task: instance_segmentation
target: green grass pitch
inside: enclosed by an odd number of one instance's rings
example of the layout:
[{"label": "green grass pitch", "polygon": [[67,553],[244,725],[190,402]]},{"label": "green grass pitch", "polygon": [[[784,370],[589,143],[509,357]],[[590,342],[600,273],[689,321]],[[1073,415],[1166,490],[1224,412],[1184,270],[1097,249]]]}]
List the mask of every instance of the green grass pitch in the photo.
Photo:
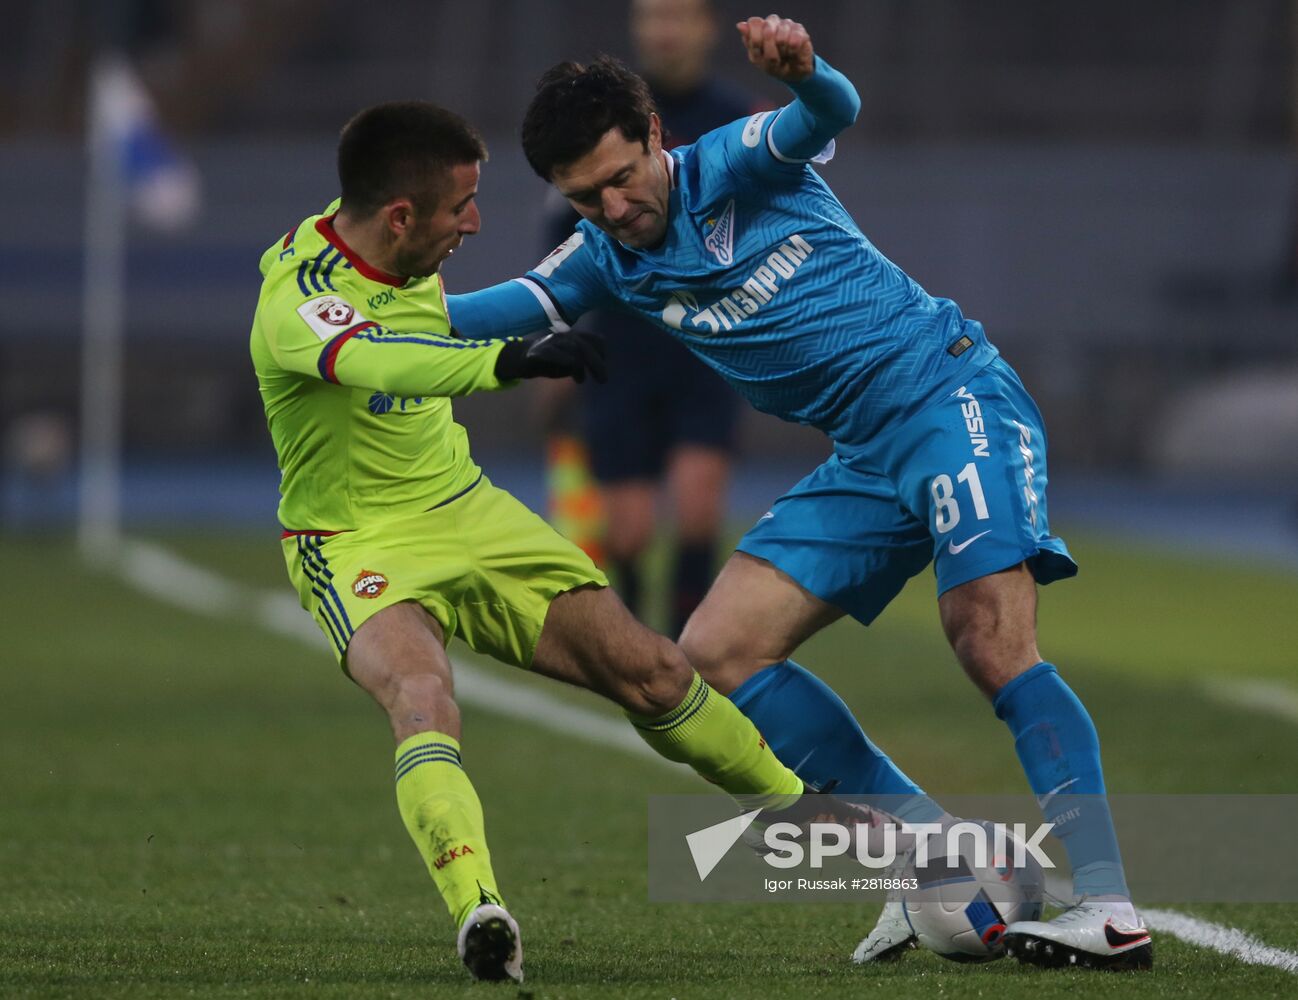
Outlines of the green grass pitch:
[{"label": "green grass pitch", "polygon": [[[1137,978],[1030,970],[1007,961],[969,968],[916,952],[896,967],[856,968],[846,958],[873,920],[876,908],[844,905],[661,905],[645,899],[645,794],[698,788],[648,763],[472,707],[465,711],[465,762],[483,797],[501,885],[523,927],[528,981],[522,989],[470,984],[454,955],[451,923],[400,823],[390,787],[392,746],[382,716],[334,670],[328,654],[267,633],[253,622],[194,614],[159,605],[113,576],[82,568],[64,540],[0,540],[7,589],[0,713],[0,997],[386,997],[681,998],[908,996],[1027,998],[1114,996],[1293,997],[1298,975],[1243,963],[1160,935],[1155,973]],[[1082,539],[1075,544],[1083,576],[1042,591],[1042,652],[1060,664],[1099,722],[1111,789],[1126,792],[1298,792],[1298,734],[1293,723],[1213,702],[1203,682],[1231,676],[1293,681],[1298,635],[1298,576],[1240,566],[1192,564],[1174,556]],[[1022,792],[1022,778],[1009,738],[959,672],[941,639],[927,573],[869,630],[842,623],[808,644],[799,658],[836,685],[878,741],[934,792]],[[287,590],[274,538],[166,539],[189,557],[243,582]],[[1277,948],[1298,949],[1298,906],[1199,905],[1185,911],[1243,929]]]}]

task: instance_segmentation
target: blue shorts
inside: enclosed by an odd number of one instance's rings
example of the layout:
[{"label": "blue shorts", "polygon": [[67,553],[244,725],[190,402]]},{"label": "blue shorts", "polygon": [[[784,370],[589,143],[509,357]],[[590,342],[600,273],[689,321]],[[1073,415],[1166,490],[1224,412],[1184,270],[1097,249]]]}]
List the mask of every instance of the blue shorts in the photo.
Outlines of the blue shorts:
[{"label": "blue shorts", "polygon": [[1046,504],[1046,438],[1041,414],[1011,367],[998,357],[971,377],[965,387],[931,404],[859,447],[836,446],[832,456],[777,501],[740,542],[737,549],[770,562],[809,591],[868,625],[930,559],[934,561],[938,593],[1026,561],[1040,584],[1075,575],[1078,569],[1062,540],[1049,534]]}]

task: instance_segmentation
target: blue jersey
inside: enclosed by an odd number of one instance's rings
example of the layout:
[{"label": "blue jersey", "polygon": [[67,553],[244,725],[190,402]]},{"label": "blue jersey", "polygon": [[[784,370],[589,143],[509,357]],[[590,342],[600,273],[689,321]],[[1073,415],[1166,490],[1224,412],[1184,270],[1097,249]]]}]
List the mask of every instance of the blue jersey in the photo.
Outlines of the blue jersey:
[{"label": "blue jersey", "polygon": [[833,155],[832,135],[856,114],[857,97],[847,80],[817,58],[815,76],[799,90],[799,100],[779,111],[756,114],[707,133],[696,142],[663,153],[671,181],[666,239],[654,249],[630,249],[584,220],[570,238],[522,278],[511,297],[502,286],[450,299],[451,319],[469,334],[510,332],[520,305],[543,309],[553,329],[563,329],[587,310],[611,307],[629,310],[678,338],[759,410],[819,428],[843,446],[864,443],[887,424],[954,390],[997,355],[978,324],[964,318],[955,302],[930,296],[868,241],[811,164]]}]

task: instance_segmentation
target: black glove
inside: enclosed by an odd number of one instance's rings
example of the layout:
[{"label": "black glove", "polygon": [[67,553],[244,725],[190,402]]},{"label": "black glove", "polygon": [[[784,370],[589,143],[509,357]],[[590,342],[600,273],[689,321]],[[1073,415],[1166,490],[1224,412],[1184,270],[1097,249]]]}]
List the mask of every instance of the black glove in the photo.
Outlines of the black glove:
[{"label": "black glove", "polygon": [[555,378],[570,377],[580,384],[588,373],[599,383],[607,382],[604,338],[597,333],[580,330],[572,330],[563,333],[539,332],[506,343],[499,353],[493,372],[502,381],[539,377]]}]

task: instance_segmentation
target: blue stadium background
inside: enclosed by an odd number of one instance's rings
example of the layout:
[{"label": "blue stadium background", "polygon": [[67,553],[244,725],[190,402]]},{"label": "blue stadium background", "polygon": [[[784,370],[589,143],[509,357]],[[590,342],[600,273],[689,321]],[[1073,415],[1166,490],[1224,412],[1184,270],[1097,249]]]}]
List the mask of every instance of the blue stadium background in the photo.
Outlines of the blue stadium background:
[{"label": "blue stadium background", "polygon": [[[1017,0],[991,5],[942,0],[817,1],[784,10],[807,23],[822,53],[855,80],[865,105],[825,175],[872,240],[932,292],[958,300],[1020,369],[1046,414],[1052,433],[1052,513],[1063,529],[1080,522],[1298,565],[1298,7],[1290,0],[1094,2],[1082,8]],[[261,527],[273,533],[276,475],[245,350],[260,251],[289,226],[333,197],[333,136],[353,110],[381,99],[425,96],[460,110],[482,127],[492,150],[480,197],[485,227],[444,272],[449,286],[464,290],[521,271],[539,256],[542,184],[529,174],[516,145],[517,125],[537,73],[558,58],[627,51],[623,5],[586,1],[447,3],[392,0],[364,21],[344,2],[160,0],[92,4],[53,0],[33,5],[4,4],[7,30],[0,39],[0,200],[0,424],[4,437],[0,530],[22,534],[64,525],[74,514],[82,223],[84,88],[90,53],[110,40],[130,51],[169,125],[200,168],[206,193],[199,224],[173,236],[132,229],[129,254],[125,512],[134,525]],[[541,504],[539,430],[532,428],[529,394],[517,392],[457,404],[482,464],[530,503]],[[826,450],[817,436],[747,414],[745,460],[732,498],[737,518],[752,516]],[[780,89],[747,70],[738,45],[722,45],[718,69],[780,101]],[[751,12],[726,1],[722,17]]]}]

